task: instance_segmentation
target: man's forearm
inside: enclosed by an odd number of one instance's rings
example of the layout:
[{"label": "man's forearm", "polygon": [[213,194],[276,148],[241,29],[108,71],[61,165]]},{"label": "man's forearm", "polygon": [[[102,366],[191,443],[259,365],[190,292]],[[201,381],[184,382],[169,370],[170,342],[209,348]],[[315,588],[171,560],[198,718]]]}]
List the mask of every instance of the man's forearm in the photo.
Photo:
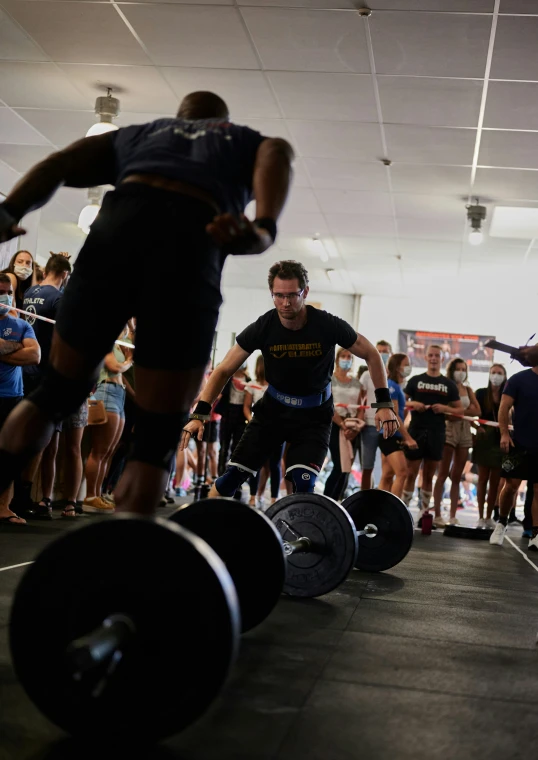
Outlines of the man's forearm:
[{"label": "man's forearm", "polygon": [[509,434],[509,408],[501,404],[498,417],[499,427],[501,434]]},{"label": "man's forearm", "polygon": [[39,364],[40,359],[40,355],[32,346],[27,348],[23,348],[11,354],[0,357],[0,362],[13,366],[26,366]]},{"label": "man's forearm", "polygon": [[259,148],[253,176],[253,194],[256,201],[256,217],[261,218],[270,218],[276,221],[280,215],[287,198],[292,174],[291,162],[293,157],[293,153],[290,146],[284,140],[266,140]]},{"label": "man's forearm", "polygon": [[22,343],[13,341],[7,341],[2,339],[0,342],[0,357],[6,356],[22,349],[23,348]]},{"label": "man's forearm", "polygon": [[6,209],[18,221],[29,212],[42,207],[64,183],[64,178],[61,165],[61,161],[56,158],[57,154],[53,154],[29,170],[16,184],[5,200]]},{"label": "man's forearm", "polygon": [[224,372],[217,367],[212,373],[208,381],[200,395],[199,400],[213,405],[222,391],[231,376]]}]

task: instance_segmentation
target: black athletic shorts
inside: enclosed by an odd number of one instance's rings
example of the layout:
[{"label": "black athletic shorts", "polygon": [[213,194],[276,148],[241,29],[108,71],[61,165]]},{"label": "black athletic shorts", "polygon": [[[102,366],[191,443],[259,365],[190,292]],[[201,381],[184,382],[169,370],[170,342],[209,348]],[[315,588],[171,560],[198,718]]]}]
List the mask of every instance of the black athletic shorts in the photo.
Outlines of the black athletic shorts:
[{"label": "black athletic shorts", "polygon": [[509,453],[502,455],[502,460],[501,473],[503,477],[508,478],[522,480],[529,480],[533,482],[538,482],[538,448],[524,448],[517,445],[513,448],[511,447]]},{"label": "black athletic shorts", "polygon": [[134,360],[137,365],[150,369],[183,370],[205,366],[209,358],[221,302],[220,283],[224,257],[204,229],[215,215],[214,209],[199,200],[139,183],[127,183],[106,194],[102,207],[79,254],[59,309],[57,328],[60,335],[69,345],[80,351],[97,364],[109,352],[130,317],[137,317]]},{"label": "black athletic shorts", "polygon": [[383,455],[388,456],[396,452],[404,451],[403,440],[401,436],[393,436],[389,438],[385,439],[383,435],[379,435],[378,444],[380,450]]},{"label": "black athletic shorts", "polygon": [[0,428],[2,427],[5,421],[11,412],[23,398],[22,396],[17,396],[13,397],[0,397]]},{"label": "black athletic shorts", "polygon": [[310,409],[296,409],[285,406],[266,394],[254,405],[252,418],[230,458],[230,464],[240,465],[254,472],[258,471],[276,449],[285,442],[290,443],[285,456],[287,470],[293,466],[302,465],[320,471],[328,451],[332,419],[334,412],[332,397],[321,406]]},{"label": "black athletic shorts", "polygon": [[418,449],[413,449],[405,448],[405,456],[410,461],[424,460],[437,461],[441,461],[443,457],[445,441],[445,425],[438,429],[409,429],[409,433],[418,445]]}]

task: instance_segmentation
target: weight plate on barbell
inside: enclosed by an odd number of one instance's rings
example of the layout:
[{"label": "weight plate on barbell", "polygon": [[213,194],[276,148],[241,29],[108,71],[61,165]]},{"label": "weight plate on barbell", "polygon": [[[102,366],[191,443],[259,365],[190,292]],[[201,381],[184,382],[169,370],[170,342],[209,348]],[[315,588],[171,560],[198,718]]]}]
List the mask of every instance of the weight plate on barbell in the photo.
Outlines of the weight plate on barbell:
[{"label": "weight plate on barbell", "polygon": [[234,500],[222,498],[213,498],[192,503],[175,512],[170,519],[204,539],[217,553],[224,562],[236,587],[240,607],[243,633],[261,623],[272,611],[281,595],[286,573],[286,560],[280,535],[270,520],[260,511]]},{"label": "weight plate on barbell", "polygon": [[[14,669],[29,697],[47,718],[70,734],[92,738],[113,736],[133,740],[159,740],[182,730],[203,714],[221,690],[237,654],[239,638],[239,608],[234,586],[224,564],[204,541],[169,521],[120,516],[69,532],[45,548],[24,575],[16,591],[10,618],[10,643]],[[91,695],[96,680],[88,673],[77,683],[67,665],[66,651],[71,642],[97,629],[109,615],[122,612],[135,622],[136,638],[98,698]]]},{"label": "weight plate on barbell", "polygon": [[316,597],[328,593],[340,585],[351,572],[357,556],[357,538],[353,523],[347,512],[331,499],[320,494],[292,494],[279,500],[265,512],[285,541],[292,541],[300,537],[307,537],[313,542],[312,551],[291,554],[287,559],[287,569],[284,590],[288,595],[304,597]]},{"label": "weight plate on barbell", "polygon": [[402,561],[409,551],[413,542],[414,530],[413,519],[409,510],[401,499],[386,491],[370,489],[363,491],[357,491],[342,502],[342,506],[350,515],[358,532],[370,524],[375,525],[378,533],[374,536],[359,536],[359,548],[355,567],[366,572],[376,572],[390,569]]}]

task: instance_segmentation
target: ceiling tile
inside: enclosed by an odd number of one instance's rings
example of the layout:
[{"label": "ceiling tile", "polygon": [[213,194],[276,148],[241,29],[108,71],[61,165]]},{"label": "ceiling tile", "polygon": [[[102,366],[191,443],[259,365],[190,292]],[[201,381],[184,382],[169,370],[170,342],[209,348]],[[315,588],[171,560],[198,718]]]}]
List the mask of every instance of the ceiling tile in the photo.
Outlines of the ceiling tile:
[{"label": "ceiling tile", "polygon": [[311,185],[309,177],[304,165],[304,159],[296,158],[293,163],[293,179],[292,181],[293,187],[310,187]]},{"label": "ceiling tile", "polygon": [[393,238],[348,237],[336,237],[335,242],[342,257],[346,260],[353,257],[369,258],[383,256],[385,257],[398,255],[399,249],[397,241]]},{"label": "ceiling tile", "polygon": [[20,177],[20,174],[6,164],[0,159],[0,193],[6,195],[8,194],[11,189]]},{"label": "ceiling tile", "polygon": [[442,195],[463,195],[468,193],[470,185],[471,167],[426,165],[420,166],[396,164],[390,168],[393,190],[397,192],[403,192],[428,193]]},{"label": "ceiling tile", "polygon": [[171,115],[177,111],[177,99],[172,90],[157,70],[148,66],[123,66],[64,64],[59,67],[84,98],[85,108],[92,108],[97,97],[105,95],[108,87],[112,88],[114,96],[120,99],[120,111],[128,111],[140,113],[161,113]]},{"label": "ceiling tile", "polygon": [[280,118],[281,114],[264,74],[259,71],[180,68],[164,67],[161,70],[179,102],[187,93],[198,90],[209,90],[218,93],[227,103],[233,120],[239,122],[244,118]]},{"label": "ceiling tile", "polygon": [[355,10],[357,3],[353,0],[237,0],[238,6],[262,6],[264,7],[277,6],[285,8],[299,8],[322,9],[328,10],[337,9]]},{"label": "ceiling tile", "polygon": [[84,136],[89,128],[97,120],[92,112],[77,111],[18,109],[17,113],[46,137],[52,143],[57,146],[64,146]]},{"label": "ceiling tile", "polygon": [[454,221],[465,220],[466,216],[465,200],[455,197],[449,197],[427,193],[427,194],[396,193],[393,195],[397,217],[401,217],[430,218]]},{"label": "ceiling tile", "polygon": [[494,6],[494,0],[368,0],[367,5],[373,10],[401,10],[451,12],[486,13],[492,13]]},{"label": "ceiling tile", "polygon": [[304,238],[311,238],[315,235],[325,235],[329,233],[327,224],[323,216],[319,213],[293,213],[279,220],[279,230],[285,236],[300,236]]},{"label": "ceiling tile", "polygon": [[489,83],[484,122],[484,127],[504,129],[538,130],[538,83],[514,82],[499,82],[493,81]]},{"label": "ceiling tile", "polygon": [[389,124],[385,126],[385,130],[388,148],[388,156],[393,162],[466,165],[471,163],[473,155],[476,134],[475,130],[467,129],[450,129]]},{"label": "ceiling tile", "polygon": [[483,84],[482,80],[464,80],[423,77],[399,77],[379,76],[378,80],[382,111],[384,121],[391,123],[454,127],[476,127],[478,120]]},{"label": "ceiling tile", "polygon": [[538,80],[538,50],[536,44],[538,37],[538,17],[520,17],[500,16],[498,21],[490,75],[494,79]]},{"label": "ceiling tile", "polygon": [[478,163],[483,166],[525,168],[538,169],[538,132],[526,132],[492,131],[485,130],[482,134],[480,150]]},{"label": "ceiling tile", "polygon": [[320,214],[320,206],[312,189],[293,186],[289,195],[285,210],[286,215],[294,214]]},{"label": "ceiling tile", "polygon": [[397,74],[480,78],[484,76],[491,23],[491,17],[476,15],[424,13],[408,13],[386,12],[372,15],[370,22],[376,66],[376,71],[381,74]]},{"label": "ceiling tile", "polygon": [[[40,61],[47,61],[48,57],[25,33],[7,14],[1,7],[0,10],[0,54],[3,60]],[[7,3],[2,4],[8,9]]]},{"label": "ceiling tile", "polygon": [[339,72],[369,73],[370,67],[363,22],[358,15],[338,12],[263,7],[265,8],[242,8],[241,12],[246,22],[262,61],[264,68],[273,70]]},{"label": "ceiling tile", "polygon": [[35,2],[23,0],[2,0],[2,4],[53,60],[64,62],[79,62],[84,63],[96,61],[114,64],[148,64],[149,60],[132,34],[112,5],[107,3],[97,3]]},{"label": "ceiling tile", "polygon": [[399,246],[400,252],[404,259],[420,260],[428,262],[438,259],[453,259],[459,257],[461,250],[461,242],[439,240],[409,239],[405,238],[400,240]]},{"label": "ceiling tile", "polygon": [[72,84],[56,64],[44,62],[14,62],[0,61],[0,99],[12,107],[83,109],[91,105]]},{"label": "ceiling tile", "polygon": [[14,112],[7,108],[0,108],[0,143],[4,143],[34,145],[49,145],[49,149],[52,149],[47,140]]},{"label": "ceiling tile", "polygon": [[329,214],[335,214],[339,213],[348,214],[368,214],[386,216],[392,215],[392,207],[389,193],[377,193],[369,191],[362,191],[327,189],[317,189],[316,194],[322,213]]},{"label": "ceiling tile", "polygon": [[362,190],[385,192],[389,191],[387,170],[381,162],[373,163],[362,163],[357,161],[341,160],[322,158],[303,158],[305,167],[311,179],[313,187],[321,189]]},{"label": "ceiling tile", "polygon": [[484,199],[492,199],[496,201],[509,199],[538,200],[538,171],[511,169],[497,169],[479,168],[476,176],[473,193]]},{"label": "ceiling tile", "polygon": [[78,215],[82,209],[87,203],[87,190],[63,187],[59,189],[57,193],[54,196],[55,201],[60,204],[70,212],[70,213]]},{"label": "ceiling tile", "polygon": [[389,216],[374,216],[338,213],[340,214],[326,214],[327,223],[332,235],[336,238],[350,236],[355,236],[378,237],[385,238],[395,234],[395,230],[394,219]]},{"label": "ceiling tile", "polygon": [[375,124],[367,124],[347,122],[311,121],[289,121],[288,125],[299,151],[302,156],[364,161],[374,161],[380,157],[382,151],[379,126]]},{"label": "ceiling tile", "polygon": [[13,145],[0,143],[0,161],[4,161],[9,166],[16,171],[21,173],[25,172],[52,152],[51,147],[32,145]]},{"label": "ceiling tile", "polygon": [[336,73],[329,74],[309,72],[273,72],[268,75],[285,118],[300,119],[314,119],[371,122],[378,122],[377,111],[371,77],[367,75],[360,75]]},{"label": "ceiling tile", "polygon": [[199,6],[175,4],[152,4],[148,5],[123,5],[122,10],[144,43],[154,63],[161,66],[178,66],[212,68],[258,69],[259,65],[237,9],[230,7]]},{"label": "ceiling tile", "polygon": [[505,13],[516,14],[520,13],[531,14],[538,14],[538,7],[535,0],[501,0],[500,5],[500,13]]},{"label": "ceiling tile", "polygon": [[400,217],[397,219],[398,231],[400,238],[426,239],[434,241],[437,240],[450,240],[457,241],[461,240],[464,232],[465,224],[465,215],[462,213],[462,218],[454,220],[438,219],[429,217],[422,218]]}]

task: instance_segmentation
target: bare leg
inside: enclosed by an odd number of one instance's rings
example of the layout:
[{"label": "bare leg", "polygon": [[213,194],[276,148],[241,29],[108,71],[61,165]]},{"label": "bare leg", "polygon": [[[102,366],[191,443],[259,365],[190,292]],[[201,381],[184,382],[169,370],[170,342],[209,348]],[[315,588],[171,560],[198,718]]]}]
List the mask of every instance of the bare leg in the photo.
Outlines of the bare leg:
[{"label": "bare leg", "polygon": [[407,476],[407,462],[404,454],[402,451],[398,451],[388,456],[389,464],[394,473],[394,482],[389,490],[400,499],[402,497]]},{"label": "bare leg", "polygon": [[459,499],[460,487],[460,480],[466,463],[468,459],[468,455],[469,449],[465,447],[457,447],[454,453],[454,461],[450,475],[452,484],[450,491],[451,504],[450,511],[450,517],[455,518]]},{"label": "bare leg", "polygon": [[208,459],[209,459],[208,466],[208,471],[210,476],[214,481],[217,477],[217,468],[218,464],[217,451],[216,443],[207,443]]},{"label": "bare leg", "polygon": [[64,477],[65,491],[65,495],[68,501],[76,502],[77,497],[79,492],[83,474],[83,469],[81,451],[81,444],[84,431],[85,428],[69,428],[64,431],[65,473]]},{"label": "bare leg", "polygon": [[[393,484],[394,472],[393,468],[391,464],[390,458],[381,453],[382,469],[382,474],[381,479],[379,485],[379,490],[391,491]],[[407,475],[407,469],[406,472]]]},{"label": "bare leg", "polygon": [[454,453],[454,447],[445,444],[443,452],[443,457],[440,463],[435,486],[433,493],[435,510],[440,513],[445,483],[449,473]]},{"label": "bare leg", "polygon": [[59,437],[59,433],[55,432],[52,437],[42,456],[41,463],[42,491],[42,495],[43,499],[47,498],[52,499],[54,485],[56,472],[56,458],[58,449]]},{"label": "bare leg", "polygon": [[490,519],[494,508],[496,506],[499,495],[499,490],[501,478],[501,469],[491,469],[490,474],[489,487],[487,503],[487,511],[486,515],[488,519]]},{"label": "bare leg", "polygon": [[[480,520],[484,518],[484,509],[487,487],[490,476],[491,469],[482,465],[478,465],[477,501],[478,511]],[[492,516],[488,508],[488,517]]]},{"label": "bare leg", "polygon": [[518,489],[522,480],[510,478],[506,478],[505,483],[500,495],[500,520],[507,520],[514,503],[514,498],[516,497]]},{"label": "bare leg", "polygon": [[120,417],[114,438],[108,451],[104,458],[102,466],[99,473],[99,479],[97,485],[97,495],[101,495],[103,488],[103,483],[111,464],[112,458],[116,450],[123,432],[124,424],[124,420]]},{"label": "bare leg", "polygon": [[86,464],[87,498],[92,498],[100,496],[99,485],[103,481],[105,473],[105,460],[115,438],[120,419],[118,414],[109,412],[107,422],[102,425],[94,425],[91,432],[92,438],[92,448]]},{"label": "bare leg", "polygon": [[361,490],[370,490],[372,487],[372,477],[373,469],[363,469],[362,473],[361,484]]},{"label": "bare leg", "polygon": [[404,490],[411,494],[411,498],[415,488],[415,484],[418,476],[421,464],[421,460],[408,460],[407,463],[408,470]]},{"label": "bare leg", "polygon": [[[200,387],[204,374],[205,366],[190,370],[167,371],[144,368],[136,365],[136,384],[137,404],[143,411],[160,414],[188,415],[190,407]],[[121,479],[115,492],[116,503],[121,511],[133,512],[145,515],[153,514],[167,486],[169,475],[169,469],[141,461],[131,460],[127,464]],[[178,429],[177,433],[178,443],[182,429]],[[135,423],[134,435],[136,440],[137,428]]]},{"label": "bare leg", "polygon": [[12,518],[11,522],[15,524],[26,524],[26,520],[17,516],[9,507],[13,496],[13,487],[11,484],[0,496],[0,518]]},{"label": "bare leg", "polygon": [[[424,460],[422,480],[422,509],[428,509],[432,493],[432,487],[433,477],[439,463],[437,461],[429,460]],[[435,506],[435,516],[440,518],[440,507]]]}]

